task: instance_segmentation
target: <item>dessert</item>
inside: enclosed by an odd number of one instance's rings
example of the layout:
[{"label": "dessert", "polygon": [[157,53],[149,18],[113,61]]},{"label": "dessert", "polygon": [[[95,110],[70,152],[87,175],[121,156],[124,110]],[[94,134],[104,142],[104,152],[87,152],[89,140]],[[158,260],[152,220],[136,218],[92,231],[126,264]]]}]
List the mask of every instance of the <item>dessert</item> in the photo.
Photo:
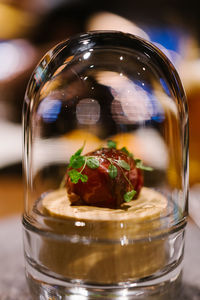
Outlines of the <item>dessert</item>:
[{"label": "dessert", "polygon": [[59,241],[44,238],[40,253],[40,260],[44,266],[59,275],[69,279],[74,278],[91,283],[108,284],[133,280],[149,276],[160,269],[165,264],[165,240],[154,240],[154,232],[158,233],[161,217],[165,215],[167,210],[167,199],[158,192],[143,186],[143,180],[142,169],[150,171],[153,169],[143,165],[142,161],[133,157],[126,148],[116,149],[116,143],[110,140],[107,146],[82,156],[83,147],[78,150],[70,159],[65,178],[65,186],[55,191],[48,193],[42,200],[42,209],[44,214],[51,217],[45,222],[53,232],[59,235],[64,235],[68,237],[61,245]]}]

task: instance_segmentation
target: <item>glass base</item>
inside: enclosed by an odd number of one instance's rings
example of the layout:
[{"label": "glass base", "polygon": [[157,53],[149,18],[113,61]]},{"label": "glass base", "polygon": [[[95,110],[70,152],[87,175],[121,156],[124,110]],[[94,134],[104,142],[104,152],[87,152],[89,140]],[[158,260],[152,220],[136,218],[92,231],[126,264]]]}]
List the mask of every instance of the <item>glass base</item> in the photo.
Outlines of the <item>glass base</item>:
[{"label": "glass base", "polygon": [[[75,283],[69,283],[58,280],[40,273],[29,265],[27,265],[26,271],[26,275],[29,287],[33,300],[44,300],[48,299],[55,300],[59,299],[66,300],[77,300],[114,299],[127,300],[131,299],[150,300],[172,300],[177,299],[180,293],[182,272],[181,271],[181,263],[175,269],[164,276],[157,279],[129,285],[124,284],[120,286],[98,286],[86,285]],[[40,280],[36,279],[40,277]]]}]

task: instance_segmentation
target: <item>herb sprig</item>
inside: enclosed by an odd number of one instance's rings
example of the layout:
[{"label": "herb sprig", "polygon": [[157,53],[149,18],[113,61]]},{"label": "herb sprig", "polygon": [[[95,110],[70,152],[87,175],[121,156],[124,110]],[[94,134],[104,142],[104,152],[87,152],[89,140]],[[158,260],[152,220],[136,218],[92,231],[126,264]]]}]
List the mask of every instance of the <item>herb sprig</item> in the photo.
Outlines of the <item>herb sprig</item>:
[{"label": "herb sprig", "polygon": [[115,141],[109,140],[108,139],[107,144],[108,148],[112,148],[116,149],[117,143]]},{"label": "herb sprig", "polygon": [[137,192],[133,189],[134,190],[129,191],[124,194],[124,198],[123,196],[125,202],[130,202],[132,200],[136,193]]},{"label": "herb sprig", "polygon": [[[88,177],[86,174],[82,174],[83,170],[85,169],[86,165],[92,169],[97,169],[100,165],[100,157],[96,156],[82,156],[82,152],[84,148],[84,145],[79,149],[71,156],[70,161],[68,167],[69,169],[68,174],[70,178],[72,183],[77,184],[80,180],[84,183],[88,181]],[[127,181],[129,185],[130,190],[124,194],[123,198],[125,202],[130,202],[133,198],[137,192],[134,189],[132,184],[123,170],[130,171],[130,165],[125,160],[109,158],[106,158],[110,163],[108,167],[108,173],[111,179],[115,179],[118,175],[118,171],[116,165],[121,169],[124,177]],[[137,168],[147,171],[153,171],[153,168],[144,165],[141,159],[134,158],[133,154],[128,151],[126,147],[119,149],[129,157],[134,159],[136,167]],[[107,144],[108,148],[112,149],[112,148],[116,149],[117,145],[116,141],[108,140]],[[80,172],[76,169],[81,169]]]},{"label": "herb sprig", "polygon": [[138,168],[142,170],[149,171],[153,171],[153,168],[148,166],[143,165],[143,163],[141,159],[134,159],[136,166],[136,168]]}]

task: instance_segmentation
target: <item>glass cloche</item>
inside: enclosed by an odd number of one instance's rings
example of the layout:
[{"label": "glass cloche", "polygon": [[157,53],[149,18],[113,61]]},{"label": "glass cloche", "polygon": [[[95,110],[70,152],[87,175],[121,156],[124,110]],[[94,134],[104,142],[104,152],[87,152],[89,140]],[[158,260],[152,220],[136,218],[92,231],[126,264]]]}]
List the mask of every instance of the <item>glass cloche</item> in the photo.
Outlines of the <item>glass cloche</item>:
[{"label": "glass cloche", "polygon": [[187,214],[188,180],[188,117],[185,95],[179,78],[173,66],[163,53],[150,43],[135,36],[118,32],[107,31],[86,33],[71,38],[57,45],[46,54],[36,68],[31,78],[26,92],[23,115],[24,121],[24,162],[25,184],[25,209],[23,221],[27,279],[34,299],[48,299],[53,296],[57,299],[73,299],[76,295],[81,299],[97,296],[101,299],[117,299],[124,295],[136,298],[138,294],[151,297],[162,288],[163,293],[169,292],[169,288],[180,277],[184,243],[184,231]]}]

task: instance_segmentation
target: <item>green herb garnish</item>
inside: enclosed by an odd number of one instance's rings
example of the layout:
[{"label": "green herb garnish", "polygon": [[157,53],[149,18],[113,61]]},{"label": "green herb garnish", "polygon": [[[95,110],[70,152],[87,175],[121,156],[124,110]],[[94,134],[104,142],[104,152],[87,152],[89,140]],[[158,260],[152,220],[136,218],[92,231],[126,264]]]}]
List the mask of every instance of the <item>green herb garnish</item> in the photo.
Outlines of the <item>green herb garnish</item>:
[{"label": "green herb garnish", "polygon": [[81,175],[80,178],[82,182],[87,182],[88,180],[88,176],[84,174],[79,174]]},{"label": "green herb garnish", "polygon": [[121,148],[120,150],[130,157],[133,158],[133,154],[128,151],[126,147]]},{"label": "green herb garnish", "polygon": [[[84,145],[79,149],[71,156],[69,166],[68,164],[68,168],[72,168],[68,173],[69,176],[71,180],[71,182],[76,184],[80,180],[83,182],[87,182],[88,180],[88,176],[82,173],[85,168],[86,164],[89,168],[94,169],[95,169],[99,167],[99,161],[98,159],[94,157],[84,156],[81,155],[82,151],[83,151]],[[77,169],[81,168],[82,166],[82,168],[79,172]]]},{"label": "green herb garnish", "polygon": [[83,182],[87,182],[88,178],[87,175],[83,174],[82,174],[76,170],[74,169],[73,169],[68,172],[68,173],[73,184],[74,182],[75,184],[78,183],[79,179]]},{"label": "green herb garnish", "polygon": [[77,169],[83,166],[85,161],[85,157],[83,156],[76,156],[78,157],[74,157],[72,161],[71,159],[70,166],[71,167],[75,169]]},{"label": "green herb garnish", "polygon": [[143,165],[143,163],[141,159],[134,159],[136,165],[136,169],[137,168],[147,171],[153,171],[153,168],[148,166]]},{"label": "green herb garnish", "polygon": [[81,154],[83,150],[83,147],[85,146],[82,147],[75,152],[76,153],[72,155],[70,159],[69,167],[71,167],[75,169],[78,169],[79,168],[84,164],[85,160],[84,156],[81,156]]},{"label": "green herb garnish", "polygon": [[112,148],[116,149],[117,143],[115,141],[109,140],[108,139],[107,144],[108,148]]},{"label": "green herb garnish", "polygon": [[86,164],[89,168],[94,169],[98,168],[100,164],[99,165],[99,160],[97,158],[93,157],[87,157]]},{"label": "green herb garnish", "polygon": [[123,196],[125,202],[130,202],[132,200],[136,193],[136,192],[134,189],[124,194],[124,198]]},{"label": "green herb garnish", "polygon": [[130,171],[130,166],[126,161],[122,160],[118,160],[117,163],[119,166],[128,171]]},{"label": "green herb garnish", "polygon": [[108,172],[110,177],[113,179],[117,176],[117,170],[116,166],[115,166],[112,164],[110,164],[108,168]]}]

